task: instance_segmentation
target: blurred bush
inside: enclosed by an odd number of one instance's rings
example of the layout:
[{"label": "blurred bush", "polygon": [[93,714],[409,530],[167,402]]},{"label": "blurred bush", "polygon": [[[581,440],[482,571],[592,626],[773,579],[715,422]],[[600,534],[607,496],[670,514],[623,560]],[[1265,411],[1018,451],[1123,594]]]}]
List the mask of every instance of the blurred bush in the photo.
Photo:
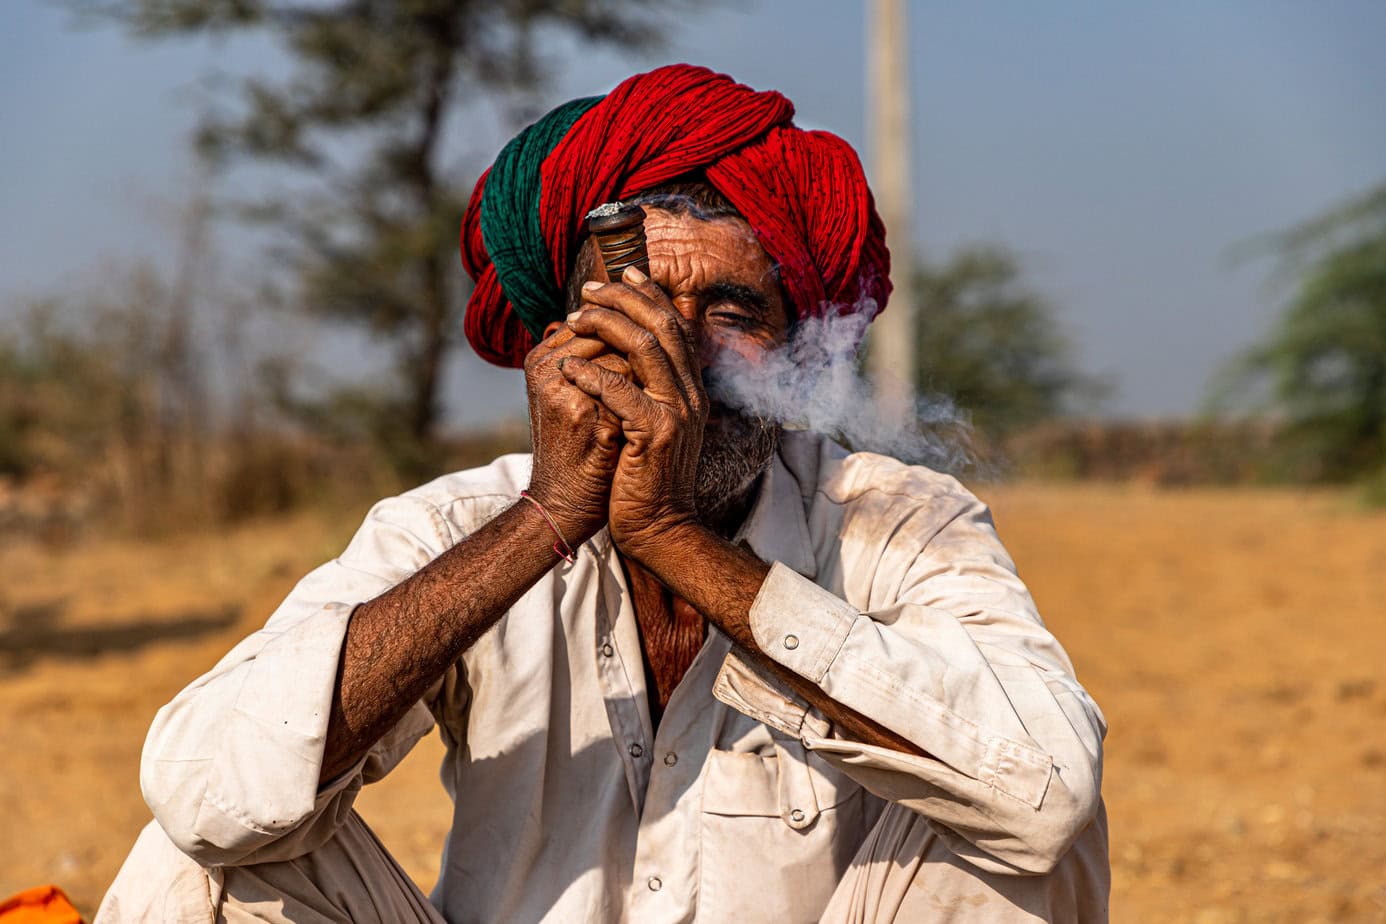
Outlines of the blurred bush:
[{"label": "blurred bush", "polygon": [[[32,530],[55,542],[91,529],[147,534],[206,528],[314,504],[361,504],[414,483],[403,470],[410,467],[435,473],[527,447],[527,433],[522,423],[436,442],[428,456],[403,465],[388,433],[366,432],[354,424],[350,404],[380,402],[366,387],[287,410],[267,388],[243,387],[228,391],[218,386],[207,352],[176,290],[145,267],[116,284],[104,298],[49,299],[29,306],[0,336],[0,533]],[[264,381],[284,383],[296,373],[292,364],[279,360],[277,376]]]},{"label": "blurred bush", "polygon": [[1133,421],[1053,420],[1011,433],[1002,445],[1012,473],[1024,478],[1132,481],[1164,486],[1261,483],[1276,480],[1267,463],[1282,434],[1272,422],[1261,420],[1227,423],[1212,421]]},{"label": "blurred bush", "polygon": [[1096,407],[1108,390],[1107,382],[1081,371],[1075,359],[1073,347],[1050,302],[1025,282],[1019,260],[1009,251],[996,245],[976,245],[962,249],[946,261],[924,262],[914,278],[918,305],[915,387],[923,394],[942,393],[966,410],[981,442],[994,446],[1024,427]]},{"label": "blurred bush", "polygon": [[1273,256],[1280,277],[1294,289],[1284,313],[1266,338],[1229,364],[1212,389],[1210,408],[1214,413],[1247,412],[1276,420],[1282,433],[1271,461],[1281,478],[1330,482],[1360,481],[1367,485],[1369,495],[1386,500],[1386,391],[1386,184],[1381,185],[1288,231],[1254,241],[1243,253]]}]

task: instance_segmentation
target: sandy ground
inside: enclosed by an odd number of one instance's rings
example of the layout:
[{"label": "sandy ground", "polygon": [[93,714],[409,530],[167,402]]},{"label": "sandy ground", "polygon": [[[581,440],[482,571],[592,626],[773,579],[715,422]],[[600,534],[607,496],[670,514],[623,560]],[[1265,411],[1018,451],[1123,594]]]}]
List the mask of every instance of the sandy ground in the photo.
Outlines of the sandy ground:
[{"label": "sandy ground", "polygon": [[[983,490],[1022,573],[1111,724],[1104,789],[1112,821],[1113,920],[1217,922],[1386,921],[1386,673],[1386,513],[1366,514],[1337,494],[1234,491],[1155,492],[1136,487],[1018,486]],[[60,550],[0,539],[0,557],[0,896],[47,881],[58,882],[90,917],[147,813],[138,792],[137,767],[142,738],[155,709],[264,619],[300,574],[336,552],[355,524],[348,518],[304,517],[243,527],[229,534],[144,544],[90,541]],[[431,738],[390,778],[362,796],[362,813],[426,890],[432,885],[449,814],[435,774],[440,747]]]}]

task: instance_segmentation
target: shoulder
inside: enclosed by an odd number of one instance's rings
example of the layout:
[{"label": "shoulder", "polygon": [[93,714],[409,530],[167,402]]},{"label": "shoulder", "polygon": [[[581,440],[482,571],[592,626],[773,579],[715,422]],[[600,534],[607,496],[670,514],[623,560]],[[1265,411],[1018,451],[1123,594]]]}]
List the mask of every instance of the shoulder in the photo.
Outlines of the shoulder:
[{"label": "shoulder", "polygon": [[839,508],[848,517],[869,514],[895,521],[916,518],[922,512],[928,513],[925,519],[940,524],[968,512],[986,512],[986,506],[953,476],[919,465],[912,465],[889,456],[871,452],[852,452],[824,435],[801,431],[786,432],[780,455],[798,482],[807,508],[828,505]]},{"label": "shoulder", "polygon": [[[1017,611],[1034,609],[1016,575],[1015,565],[998,536],[989,508],[953,476],[876,453],[852,453],[824,438],[797,434],[781,457],[800,483],[810,538],[814,547],[821,581],[864,610],[878,608],[883,601],[895,601],[910,588],[944,575],[965,583],[971,596],[994,594],[999,586],[1015,596]],[[931,595],[942,585],[931,583]]]},{"label": "shoulder", "polygon": [[394,497],[383,499],[372,508],[367,520],[381,520],[402,526],[414,524],[435,532],[444,545],[450,546],[479,527],[517,499],[529,481],[532,459],[529,453],[505,454],[485,466],[449,473]]}]

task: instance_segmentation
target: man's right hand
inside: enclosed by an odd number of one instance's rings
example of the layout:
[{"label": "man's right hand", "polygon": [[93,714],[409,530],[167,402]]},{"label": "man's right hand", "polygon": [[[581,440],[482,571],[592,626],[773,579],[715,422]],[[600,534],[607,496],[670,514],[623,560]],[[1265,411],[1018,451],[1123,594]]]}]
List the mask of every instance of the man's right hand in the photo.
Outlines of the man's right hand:
[{"label": "man's right hand", "polygon": [[599,530],[607,521],[610,489],[620,452],[621,422],[561,374],[560,365],[568,357],[584,358],[628,376],[629,370],[624,361],[610,353],[608,346],[598,339],[573,335],[571,330],[560,326],[526,357],[525,367],[533,447],[533,469],[528,493],[540,503],[557,524],[569,546],[576,548]]},{"label": "man's right hand", "polygon": [[[343,646],[319,776],[322,782],[332,779],[354,766],[486,630],[495,624],[555,563],[549,524],[540,522],[530,505],[517,501],[401,582],[353,609]],[[565,327],[532,350],[525,364],[535,457],[528,491],[554,520],[566,542],[576,548],[607,522],[610,488],[621,447],[620,423],[562,375],[557,365],[567,357],[580,357],[627,376],[630,367],[599,340],[576,336]]]},{"label": "man's right hand", "polygon": [[[356,765],[478,638],[491,627],[555,564],[550,525],[542,522],[530,505],[517,501],[405,579],[352,611],[343,644],[319,774],[320,781],[331,780]],[[528,491],[554,521],[566,542],[576,548],[607,522],[610,488],[622,445],[619,422],[563,376],[557,365],[568,357],[580,357],[627,375],[630,368],[599,340],[575,336],[565,327],[532,350],[525,365],[535,458]]]}]

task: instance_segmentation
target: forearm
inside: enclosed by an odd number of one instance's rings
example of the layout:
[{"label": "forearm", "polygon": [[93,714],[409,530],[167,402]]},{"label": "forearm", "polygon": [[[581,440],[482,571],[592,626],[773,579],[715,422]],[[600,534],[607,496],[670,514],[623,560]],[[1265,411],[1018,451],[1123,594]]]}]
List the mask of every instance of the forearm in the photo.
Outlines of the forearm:
[{"label": "forearm", "polygon": [[460,656],[557,562],[551,529],[534,507],[522,501],[506,510],[399,585],[355,609],[348,626],[339,663],[320,779],[326,781],[353,766],[452,665]]},{"label": "forearm", "polygon": [[757,644],[750,623],[750,610],[771,567],[750,552],[701,527],[693,526],[667,537],[666,553],[653,552],[643,562],[670,590],[691,604],[759,665],[775,675],[817,709],[846,736],[863,743],[923,756],[927,753],[917,745],[831,698],[820,687],[769,658]]}]

